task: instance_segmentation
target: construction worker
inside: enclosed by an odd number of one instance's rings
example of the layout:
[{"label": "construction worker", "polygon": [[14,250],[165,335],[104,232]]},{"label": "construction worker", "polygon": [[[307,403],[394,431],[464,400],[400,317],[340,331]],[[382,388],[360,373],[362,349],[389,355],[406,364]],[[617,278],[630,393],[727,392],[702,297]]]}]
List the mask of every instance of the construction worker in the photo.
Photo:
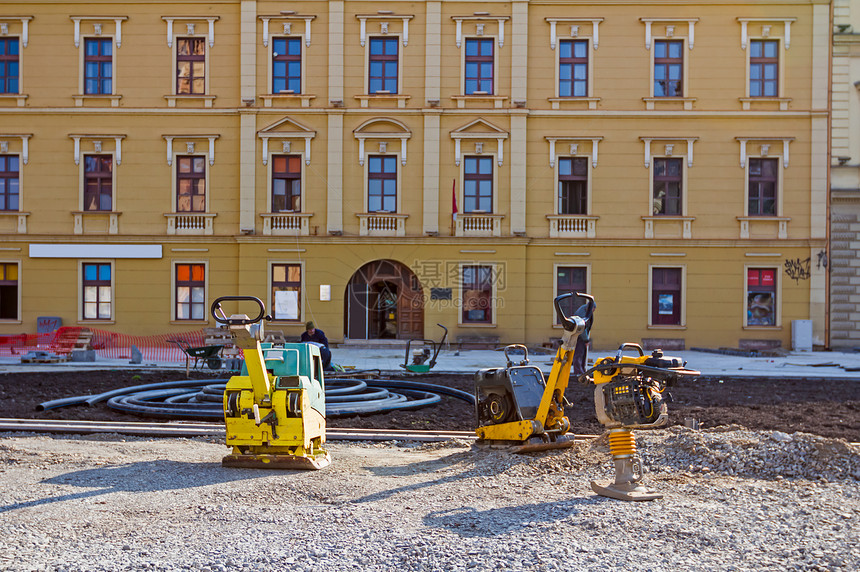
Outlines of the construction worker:
[{"label": "construction worker", "polygon": [[316,329],[313,321],[306,322],[306,331],[302,333],[300,341],[304,343],[310,342],[319,346],[321,355],[323,362],[323,367],[324,371],[333,371],[331,364],[332,355],[329,347],[329,343],[325,334],[321,329]]}]

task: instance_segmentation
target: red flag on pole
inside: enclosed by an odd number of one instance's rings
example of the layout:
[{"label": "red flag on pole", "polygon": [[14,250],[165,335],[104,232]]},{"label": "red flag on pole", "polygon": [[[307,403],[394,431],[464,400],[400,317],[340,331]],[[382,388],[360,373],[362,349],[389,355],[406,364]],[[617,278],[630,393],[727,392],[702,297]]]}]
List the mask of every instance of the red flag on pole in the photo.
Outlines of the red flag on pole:
[{"label": "red flag on pole", "polygon": [[456,192],[456,179],[454,179],[452,186],[452,210],[453,218],[456,219],[456,215],[458,212]]}]

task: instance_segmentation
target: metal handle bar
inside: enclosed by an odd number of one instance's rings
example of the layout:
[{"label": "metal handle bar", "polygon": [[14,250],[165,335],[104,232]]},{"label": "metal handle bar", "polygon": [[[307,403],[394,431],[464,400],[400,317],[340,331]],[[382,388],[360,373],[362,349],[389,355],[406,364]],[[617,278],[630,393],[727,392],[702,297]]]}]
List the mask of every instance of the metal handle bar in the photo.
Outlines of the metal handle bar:
[{"label": "metal handle bar", "polygon": [[[210,312],[217,323],[229,325],[244,325],[257,323],[265,319],[270,321],[272,317],[265,314],[265,307],[263,302],[259,298],[251,296],[223,296],[216,299],[211,305]],[[221,301],[250,301],[254,302],[258,305],[260,310],[258,315],[254,318],[240,318],[234,319],[226,317],[221,307]]]},{"label": "metal handle bar", "polygon": [[570,292],[556,297],[554,300],[554,305],[562,325],[566,331],[574,331],[576,328],[576,322],[564,314],[560,302],[565,299],[575,296],[581,297],[587,299],[587,306],[585,312],[586,316],[581,317],[587,321],[591,316],[595,306],[595,302],[593,296],[583,293],[576,293]]},{"label": "metal handle bar", "polygon": [[507,366],[510,367],[514,364],[513,363],[508,354],[508,349],[521,349],[524,353],[524,359],[520,363],[520,365],[525,365],[529,363],[528,354],[528,350],[527,346],[520,344],[512,344],[504,347],[504,354],[507,361]]}]

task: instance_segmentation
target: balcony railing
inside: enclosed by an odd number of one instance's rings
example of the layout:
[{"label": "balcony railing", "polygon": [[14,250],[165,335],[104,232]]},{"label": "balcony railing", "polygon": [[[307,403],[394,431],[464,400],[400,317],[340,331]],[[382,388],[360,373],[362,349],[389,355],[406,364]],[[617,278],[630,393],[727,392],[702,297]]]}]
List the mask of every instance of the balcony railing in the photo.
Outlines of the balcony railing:
[{"label": "balcony railing", "polygon": [[360,221],[360,236],[405,236],[406,232],[405,225],[406,219],[409,215],[405,214],[391,213],[357,213],[356,215]]},{"label": "balcony railing", "polygon": [[283,213],[261,213],[260,216],[263,220],[263,235],[282,236],[309,236],[309,220],[313,213],[287,212]]},{"label": "balcony railing", "polygon": [[551,238],[595,238],[595,225],[599,217],[586,215],[546,215],[550,225],[549,232]]},{"label": "balcony railing", "polygon": [[484,213],[469,213],[467,214],[458,214],[456,220],[456,230],[455,234],[458,236],[478,236],[497,237],[501,236],[501,221],[505,215]]},{"label": "balcony railing", "polygon": [[213,220],[217,213],[165,213],[164,215],[167,219],[167,235],[213,235]]}]

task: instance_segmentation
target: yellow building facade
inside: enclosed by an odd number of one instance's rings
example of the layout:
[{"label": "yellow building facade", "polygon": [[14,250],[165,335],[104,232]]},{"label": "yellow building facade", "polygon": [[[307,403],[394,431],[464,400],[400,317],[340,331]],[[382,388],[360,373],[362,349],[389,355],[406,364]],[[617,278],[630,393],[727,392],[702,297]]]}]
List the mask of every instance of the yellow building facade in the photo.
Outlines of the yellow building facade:
[{"label": "yellow building facade", "polygon": [[551,301],[557,293],[584,288],[598,299],[594,344],[607,349],[627,340],[673,348],[789,346],[793,321],[812,320],[815,344],[827,343],[827,271],[816,263],[827,244],[830,5],[828,1],[690,2],[385,2],[224,0],[171,2],[73,2],[47,0],[0,5],[0,176],[3,205],[0,211],[0,333],[34,332],[39,317],[56,316],[64,323],[144,336],[213,326],[208,307],[219,295],[253,295],[262,299],[276,320],[269,326],[296,337],[311,319],[334,341],[438,336],[437,322],[449,328],[452,341],[541,344],[559,336]]}]

